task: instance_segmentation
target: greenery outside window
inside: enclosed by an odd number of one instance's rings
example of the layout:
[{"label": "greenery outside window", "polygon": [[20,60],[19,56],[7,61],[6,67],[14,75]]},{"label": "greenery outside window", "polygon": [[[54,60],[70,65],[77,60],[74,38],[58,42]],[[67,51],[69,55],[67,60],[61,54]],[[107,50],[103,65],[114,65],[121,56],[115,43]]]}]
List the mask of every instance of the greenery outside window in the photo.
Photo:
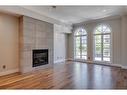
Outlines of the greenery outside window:
[{"label": "greenery outside window", "polygon": [[75,32],[74,37],[75,42],[74,40],[75,44],[75,59],[83,59],[87,60],[87,33],[85,29],[81,28],[79,30],[78,28]]},{"label": "greenery outside window", "polygon": [[94,35],[94,61],[106,61],[110,62],[111,60],[111,32],[110,28],[106,25],[100,25],[97,27],[96,28],[93,35]]}]

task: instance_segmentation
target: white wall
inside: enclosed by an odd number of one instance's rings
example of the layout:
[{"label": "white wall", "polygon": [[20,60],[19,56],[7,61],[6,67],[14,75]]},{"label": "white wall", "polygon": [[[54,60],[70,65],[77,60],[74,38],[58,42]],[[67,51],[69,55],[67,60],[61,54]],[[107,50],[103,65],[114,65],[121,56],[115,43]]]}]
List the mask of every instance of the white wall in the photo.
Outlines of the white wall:
[{"label": "white wall", "polygon": [[22,15],[34,18],[35,19],[36,19],[48,22],[54,24],[60,24],[68,27],[71,28],[71,25],[67,23],[64,23],[56,19],[51,18],[40,14],[36,12],[29,10],[30,9],[24,6],[0,6],[0,11],[15,15]]},{"label": "white wall", "polygon": [[67,56],[68,54],[67,59],[68,60],[72,60],[74,57],[74,42],[73,33],[69,34],[68,35],[68,51]]},{"label": "white wall", "polygon": [[[116,18],[115,18],[103,20],[98,20],[91,22],[87,22],[87,23],[85,22],[81,24],[78,24],[74,25],[74,30],[79,27],[84,27],[86,30],[88,34],[88,57],[92,58],[91,59],[87,61],[91,61],[89,62],[93,61],[93,41],[92,37],[93,38],[92,34],[96,26],[100,24],[106,24],[110,26],[112,31],[112,64],[117,65],[122,65],[121,58],[121,50],[122,52],[121,45],[121,35],[122,31],[121,26],[121,21],[122,21],[120,17]],[[73,42],[72,38],[73,40],[73,32],[69,37],[69,46],[70,50],[68,55],[70,56],[68,57],[73,59],[74,53],[72,52],[74,52],[73,48],[74,48]],[[125,43],[125,40],[124,41]]]},{"label": "white wall", "polygon": [[[18,40],[19,42],[19,36],[18,38],[19,34],[18,35],[19,31],[19,21],[17,17],[12,16],[4,14],[0,14],[0,75],[2,75],[15,72],[18,71],[19,65],[19,44]],[[7,66],[6,67],[4,70],[3,65]]]},{"label": "white wall", "polygon": [[55,23],[54,28],[54,63],[64,62],[66,60],[67,54],[67,34],[66,33],[70,31],[66,31],[62,29],[64,28],[61,29],[60,25],[56,25]]},{"label": "white wall", "polygon": [[122,16],[122,22],[121,20],[122,27],[121,40],[121,47],[122,45],[121,50],[121,60],[122,66],[123,68],[127,68],[127,16]]}]

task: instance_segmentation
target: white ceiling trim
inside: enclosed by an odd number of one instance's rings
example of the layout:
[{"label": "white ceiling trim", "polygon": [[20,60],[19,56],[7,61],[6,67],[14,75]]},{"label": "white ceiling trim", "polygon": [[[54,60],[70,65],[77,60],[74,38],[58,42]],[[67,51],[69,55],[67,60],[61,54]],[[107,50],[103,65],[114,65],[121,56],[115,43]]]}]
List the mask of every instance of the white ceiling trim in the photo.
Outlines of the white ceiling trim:
[{"label": "white ceiling trim", "polygon": [[78,23],[85,21],[99,19],[111,16],[119,15],[124,12],[124,6],[56,6],[56,8],[52,8],[52,6],[22,6],[25,8],[38,13],[43,15],[48,16],[52,18],[56,19],[62,22],[73,24]]},{"label": "white ceiling trim", "polygon": [[[126,9],[125,11],[125,6],[58,6],[56,10],[49,11],[48,7],[49,8],[53,8],[50,6],[0,6],[0,11],[7,12],[7,13],[9,12],[15,14],[28,16],[33,18],[41,20],[55,24],[61,24],[69,27],[73,24],[89,21],[99,19],[104,19],[102,18],[118,15],[120,15],[124,13],[127,13]],[[102,11],[106,10],[105,11],[105,12]]]},{"label": "white ceiling trim", "polygon": [[18,16],[23,15],[27,16],[40,20],[48,22],[54,24],[59,24],[67,26],[72,26],[70,24],[64,23],[60,21],[53,18],[48,17],[35,12],[36,11],[33,11],[26,9],[21,6],[0,6],[0,11],[3,12],[10,14],[13,14]]}]

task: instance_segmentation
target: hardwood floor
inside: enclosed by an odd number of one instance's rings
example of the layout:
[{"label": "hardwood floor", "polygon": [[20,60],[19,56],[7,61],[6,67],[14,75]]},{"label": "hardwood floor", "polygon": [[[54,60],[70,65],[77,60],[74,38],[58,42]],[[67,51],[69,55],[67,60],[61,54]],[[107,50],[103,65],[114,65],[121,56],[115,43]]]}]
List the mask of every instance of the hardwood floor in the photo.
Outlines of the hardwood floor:
[{"label": "hardwood floor", "polygon": [[34,72],[23,74],[16,73],[0,77],[0,89],[127,89],[127,70],[122,69],[118,67],[105,66],[101,65],[90,64],[75,62],[69,62],[65,64],[57,64],[53,66],[55,67],[36,71]]}]

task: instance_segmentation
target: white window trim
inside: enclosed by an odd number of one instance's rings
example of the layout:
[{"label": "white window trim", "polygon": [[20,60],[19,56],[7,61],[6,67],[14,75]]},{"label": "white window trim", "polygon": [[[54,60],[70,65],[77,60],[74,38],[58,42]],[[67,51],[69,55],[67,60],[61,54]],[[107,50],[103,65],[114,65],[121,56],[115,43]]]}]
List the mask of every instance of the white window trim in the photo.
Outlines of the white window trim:
[{"label": "white window trim", "polygon": [[[96,34],[94,33],[96,29],[98,26],[95,28],[95,30],[93,31],[93,63],[101,63],[101,64],[105,64],[105,63],[111,64],[112,63],[112,31],[111,31],[111,28],[107,25],[106,26],[110,29],[111,32],[110,33],[99,33],[99,34]],[[102,61],[97,61],[97,60],[95,60],[95,43],[94,40],[95,40],[95,35],[102,35],[101,39],[102,39],[103,42],[103,37],[104,35],[109,34],[110,35],[110,61],[103,61],[103,60]],[[101,52],[102,52],[102,57],[103,57],[103,49],[102,50]],[[103,43],[101,43],[102,47],[103,48]],[[105,25],[105,24],[101,24],[101,25]],[[100,25],[99,26],[100,26]],[[103,58],[102,59],[103,59]]]},{"label": "white window trim", "polygon": [[[83,61],[87,61],[87,55],[83,55],[86,56],[86,59],[78,58],[76,58],[76,43],[75,40],[76,42],[75,38],[77,37],[80,37],[80,46],[82,43],[81,42],[81,38],[82,36],[86,36],[87,42],[88,40],[88,36],[87,31],[85,35],[75,35],[75,32],[78,32],[76,31],[74,31],[73,39],[74,37],[73,42],[74,40],[74,59],[76,60]],[[88,49],[88,45],[87,44],[89,43],[86,43]],[[82,52],[83,51],[79,52],[82,53]],[[84,28],[83,29],[86,31]],[[79,29],[80,29],[80,28],[79,27]],[[82,49],[81,48],[81,50],[82,50]],[[88,54],[88,53],[87,52],[87,54]]]}]

